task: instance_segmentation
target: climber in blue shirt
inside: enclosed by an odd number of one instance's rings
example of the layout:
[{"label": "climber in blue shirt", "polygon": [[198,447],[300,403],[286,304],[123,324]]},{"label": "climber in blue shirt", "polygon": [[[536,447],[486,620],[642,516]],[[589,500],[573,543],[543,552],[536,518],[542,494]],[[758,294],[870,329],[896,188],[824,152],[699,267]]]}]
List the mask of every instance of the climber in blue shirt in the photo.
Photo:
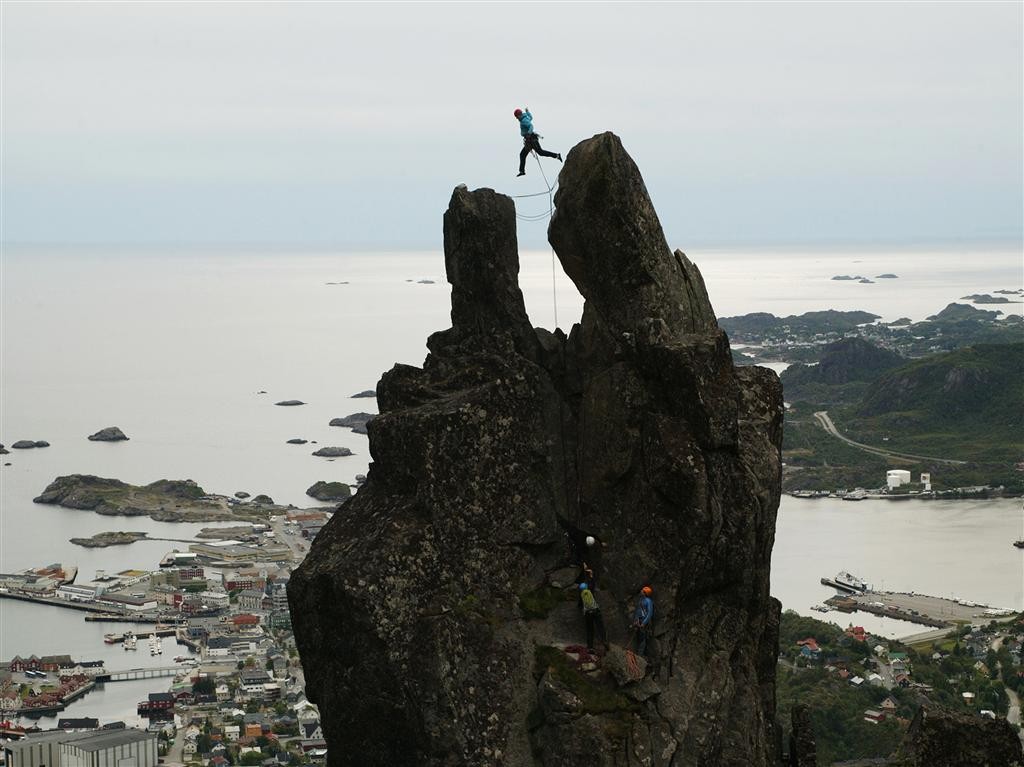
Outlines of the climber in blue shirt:
[{"label": "climber in blue shirt", "polygon": [[634,643],[636,653],[645,657],[649,637],[651,632],[654,607],[652,597],[653,590],[648,584],[641,589],[641,594],[633,614],[633,627],[636,633]]},{"label": "climber in blue shirt", "polygon": [[524,110],[518,108],[514,110],[514,115],[520,124],[520,130],[524,145],[520,155],[520,163],[518,176],[524,176],[526,159],[531,150],[544,157],[551,157],[562,161],[561,153],[554,153],[542,149],[539,143],[539,137],[534,131],[531,114],[528,108]]}]

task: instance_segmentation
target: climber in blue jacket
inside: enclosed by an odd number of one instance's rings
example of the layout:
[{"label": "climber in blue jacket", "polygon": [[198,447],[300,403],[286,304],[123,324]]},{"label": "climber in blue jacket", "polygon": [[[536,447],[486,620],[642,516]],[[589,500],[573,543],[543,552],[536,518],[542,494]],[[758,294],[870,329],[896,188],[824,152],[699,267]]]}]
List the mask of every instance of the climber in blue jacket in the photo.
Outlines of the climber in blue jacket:
[{"label": "climber in blue jacket", "polygon": [[633,627],[635,631],[634,643],[635,653],[646,657],[647,647],[652,628],[651,622],[653,618],[654,606],[652,598],[653,590],[648,584],[641,589],[640,597],[637,602],[633,617]]},{"label": "climber in blue jacket", "polygon": [[520,163],[518,176],[524,176],[526,159],[532,149],[540,156],[556,158],[561,162],[562,158],[561,154],[547,151],[542,149],[539,143],[539,137],[534,131],[532,120],[532,115],[529,110],[516,108],[513,113],[520,125],[520,131],[524,145],[520,155]]}]

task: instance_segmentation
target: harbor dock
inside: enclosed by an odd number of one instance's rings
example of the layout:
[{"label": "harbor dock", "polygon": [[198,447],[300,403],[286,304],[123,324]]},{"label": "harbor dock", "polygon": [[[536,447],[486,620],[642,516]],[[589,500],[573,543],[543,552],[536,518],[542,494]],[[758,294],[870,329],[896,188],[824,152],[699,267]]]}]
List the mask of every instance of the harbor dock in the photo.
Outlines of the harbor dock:
[{"label": "harbor dock", "polygon": [[970,624],[986,623],[1013,612],[971,602],[913,593],[878,591],[867,591],[859,594],[841,594],[826,600],[825,604],[844,612],[862,611],[937,628],[953,627],[959,623]]}]

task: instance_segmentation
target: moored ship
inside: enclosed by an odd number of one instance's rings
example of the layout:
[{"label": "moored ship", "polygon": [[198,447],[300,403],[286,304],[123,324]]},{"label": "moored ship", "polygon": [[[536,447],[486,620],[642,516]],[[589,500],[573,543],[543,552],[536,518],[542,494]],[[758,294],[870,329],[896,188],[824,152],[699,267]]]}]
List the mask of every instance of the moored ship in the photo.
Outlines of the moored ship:
[{"label": "moored ship", "polygon": [[868,589],[868,584],[861,579],[845,571],[841,571],[833,579],[825,578],[821,578],[820,581],[823,585],[827,585],[847,593],[865,593]]}]

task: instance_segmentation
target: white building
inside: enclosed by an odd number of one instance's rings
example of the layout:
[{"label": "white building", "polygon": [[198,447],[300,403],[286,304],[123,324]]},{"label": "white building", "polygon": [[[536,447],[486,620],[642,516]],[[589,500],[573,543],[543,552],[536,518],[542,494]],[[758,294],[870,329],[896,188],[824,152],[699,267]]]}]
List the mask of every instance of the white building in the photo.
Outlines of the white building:
[{"label": "white building", "polygon": [[56,596],[61,599],[71,601],[92,601],[97,595],[97,589],[93,586],[86,586],[71,584],[63,584],[56,589]]},{"label": "white building", "polygon": [[911,473],[907,470],[889,470],[886,474],[887,487],[891,490],[899,487],[902,485],[911,483]]},{"label": "white building", "polygon": [[219,591],[204,591],[199,594],[199,598],[203,604],[210,608],[217,609],[228,609],[230,602],[230,598],[228,593]]},{"label": "white building", "polygon": [[931,482],[930,473],[921,473],[920,478],[920,482],[926,492],[931,490]]}]

